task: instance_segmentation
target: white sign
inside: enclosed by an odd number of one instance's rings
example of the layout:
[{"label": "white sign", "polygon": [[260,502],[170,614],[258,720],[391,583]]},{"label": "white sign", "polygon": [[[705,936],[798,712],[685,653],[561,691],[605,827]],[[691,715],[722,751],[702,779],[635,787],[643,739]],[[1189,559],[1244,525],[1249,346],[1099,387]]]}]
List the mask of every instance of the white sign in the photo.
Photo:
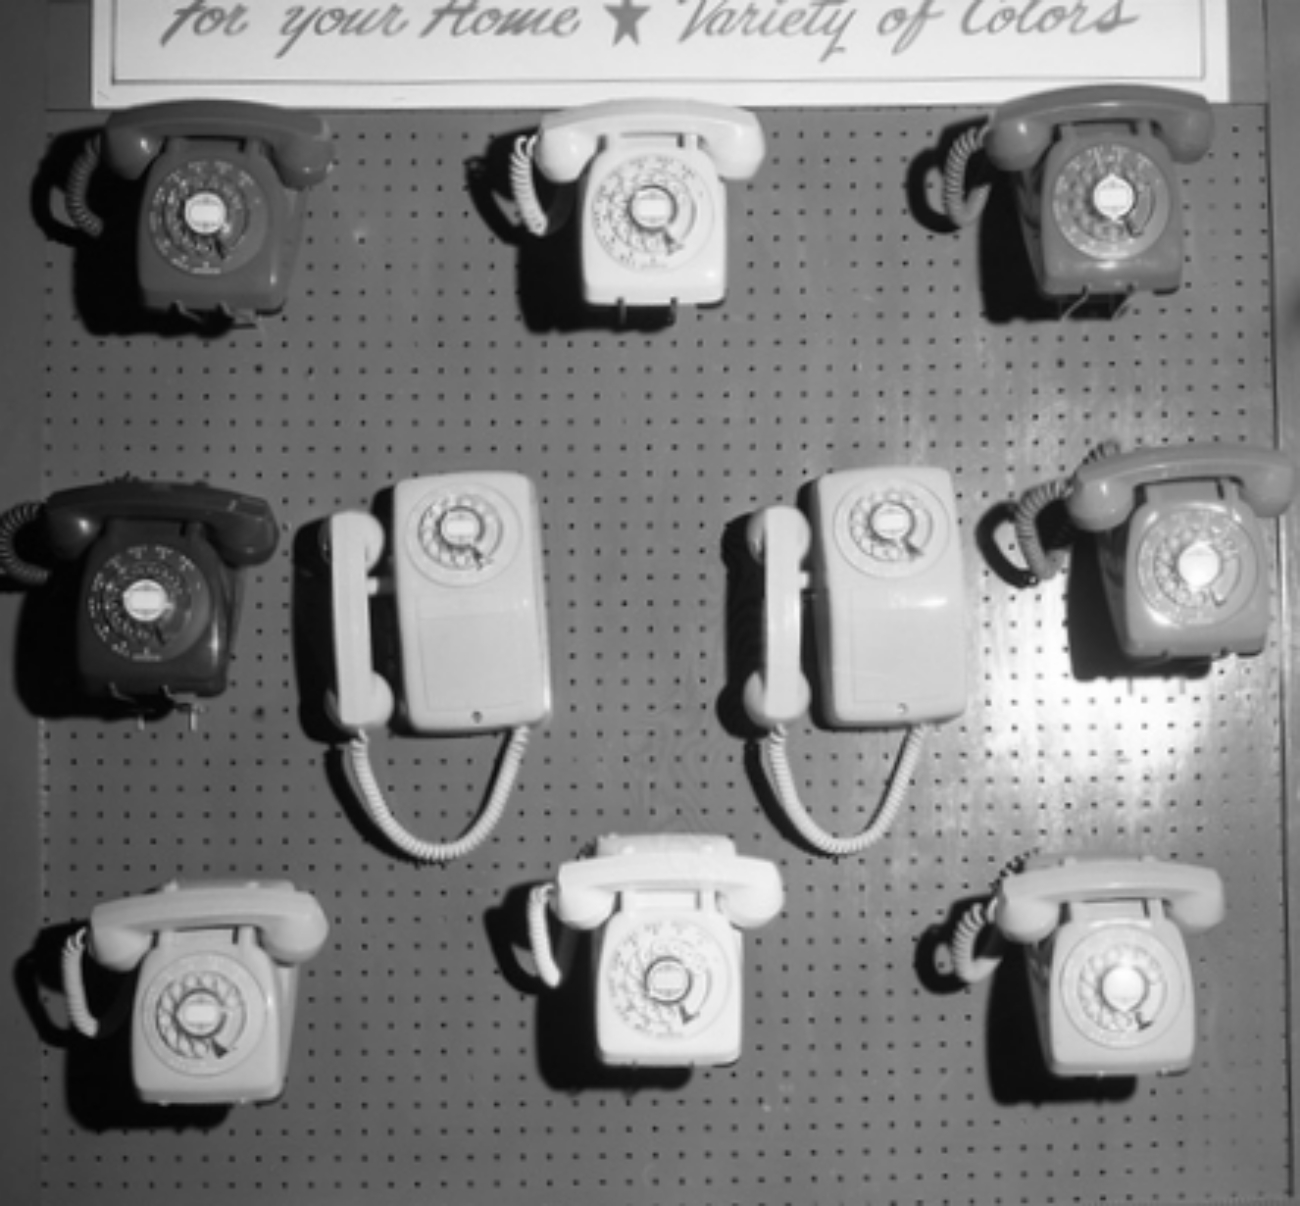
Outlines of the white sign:
[{"label": "white sign", "polygon": [[94,104],[103,108],[194,97],[232,98],[327,109],[556,107],[614,98],[678,97],[750,106],[855,106],[988,103],[1058,86],[1114,81],[1158,84],[1198,92],[1215,102],[1228,98],[1227,0],[403,0],[399,3],[290,3],[285,0],[94,0]]}]

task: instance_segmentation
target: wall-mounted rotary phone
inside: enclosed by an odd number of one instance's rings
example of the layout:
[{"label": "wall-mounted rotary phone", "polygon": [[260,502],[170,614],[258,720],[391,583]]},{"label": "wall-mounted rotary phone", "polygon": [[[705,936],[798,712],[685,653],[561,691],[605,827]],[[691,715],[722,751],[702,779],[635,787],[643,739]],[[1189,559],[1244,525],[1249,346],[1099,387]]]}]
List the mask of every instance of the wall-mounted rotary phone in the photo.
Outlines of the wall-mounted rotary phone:
[{"label": "wall-mounted rotary phone", "polygon": [[1277,518],[1290,505],[1296,490],[1296,468],[1288,458],[1275,450],[1223,444],[1147,448],[1089,459],[1070,479],[1028,492],[1020,502],[1017,529],[1029,559],[1048,575],[1060,565],[1038,549],[1034,521],[1046,498],[1062,497],[1072,527],[1096,537],[1105,593],[1121,650],[1137,661],[1206,660],[1230,654],[1255,655],[1265,646],[1271,611],[1267,543],[1261,520]]},{"label": "wall-mounted rotary phone", "polygon": [[73,934],[64,951],[64,980],[72,1023],[89,1038],[100,1034],[100,1023],[88,1005],[81,966],[86,951],[103,967],[123,973],[138,970],[131,1014],[132,1071],[141,1099],[162,1104],[244,1103],[270,1100],[282,1094],[290,1054],[300,966],[321,951],[329,933],[328,921],[314,897],[284,882],[170,883],[157,892],[101,904],[93,910],[88,927]]},{"label": "wall-mounted rotary phone", "polygon": [[243,569],[268,561],[277,546],[279,529],[266,501],[199,483],[170,483],[125,479],[56,493],[42,504],[21,504],[0,517],[0,571],[28,585],[41,585],[52,571],[18,553],[16,545],[31,528],[45,556],[76,565],[80,574],[75,637],[78,674],[88,694],[149,706],[187,696],[208,697],[224,692],[241,601]]},{"label": "wall-mounted rotary phone", "polygon": [[[329,705],[339,725],[354,735],[348,746],[349,762],[360,798],[373,820],[398,850],[417,860],[442,862],[468,854],[486,840],[502,816],[523,758],[531,728],[548,720],[552,709],[540,520],[535,488],[529,478],[514,472],[484,471],[426,476],[400,481],[393,492],[392,536],[367,512],[344,512],[331,517],[324,535],[331,568],[336,686]],[[422,734],[461,734],[511,730],[489,801],[471,829],[451,843],[429,843],[413,836],[394,817],[372,772],[367,731],[387,725],[395,709],[395,691],[374,667],[370,599],[381,587],[372,574],[389,544],[400,656],[400,692],[409,729]]]},{"label": "wall-mounted rotary phone", "polygon": [[975,905],[959,921],[952,945],[955,972],[969,984],[987,978],[997,968],[998,958],[981,956],[976,948],[990,928],[1005,940],[1026,946],[1030,985],[1038,1019],[1041,1044],[1048,1069],[1058,1076],[1097,1076],[1179,1072],[1190,1066],[1195,1051],[1196,1017],[1193,982],[1183,937],[1213,928],[1224,918],[1224,886],[1214,870],[1148,859],[1080,858],[1032,859],[1022,871],[1004,877],[990,906]]},{"label": "wall-mounted rotary phone", "polygon": [[578,184],[581,269],[585,301],[595,306],[658,307],[721,302],[726,293],[727,199],[721,180],[746,181],[756,173],[766,152],[762,129],[755,117],[746,111],[701,102],[657,100],[606,102],[546,115],[536,135],[518,142],[512,167],[512,186],[526,227],[538,236],[558,227],[558,207],[549,214],[539,202],[533,179],[534,166],[547,181],[560,185]]},{"label": "wall-mounted rotary phone", "polygon": [[[879,840],[902,805],[927,726],[959,716],[966,707],[966,632],[963,563],[952,482],[945,470],[907,465],[830,473],[813,484],[811,527],[800,511],[784,505],[756,512],[748,528],[750,548],[764,568],[763,665],[745,685],[744,703],[751,720],[772,731],[765,744],[769,775],[778,799],[798,832],[815,850],[835,856],[861,852]],[[810,583],[817,642],[821,704],[829,723],[837,728],[905,727],[908,731],[887,797],[867,830],[849,839],[822,831],[801,802],[785,753],[786,728],[808,711],[812,693],[801,667],[803,587]],[[802,567],[811,551],[811,575]]]},{"label": "wall-mounted rotary phone", "polygon": [[101,159],[112,173],[130,182],[144,177],[136,234],[136,264],[142,300],[149,309],[203,315],[218,313],[242,322],[283,308],[303,226],[307,189],[323,180],[333,164],[333,141],[328,126],[316,115],[245,102],[223,100],[170,102],[115,112],[74,166],[67,185],[67,214],[83,232],[98,238],[104,227],[87,200],[91,180]]},{"label": "wall-mounted rotary phone", "polygon": [[978,217],[987,196],[987,185],[967,196],[965,179],[968,160],[981,145],[990,166],[1014,175],[1016,204],[1028,252],[1042,293],[1052,298],[1172,291],[1181,285],[1184,262],[1182,216],[1176,164],[1191,164],[1207,154],[1213,135],[1213,116],[1207,101],[1195,94],[1140,85],[1107,85],[1071,88],[1020,98],[997,109],[984,129],[958,139],[949,158],[945,186],[945,207],[957,226],[969,225]]},{"label": "wall-mounted rotary phone", "polygon": [[535,888],[530,899],[530,933],[539,976],[552,988],[562,977],[551,951],[547,920],[548,903],[562,923],[577,930],[595,931],[596,1039],[599,1058],[607,1065],[700,1066],[730,1064],[739,1058],[742,1044],[743,960],[741,930],[766,925],[781,911],[785,894],[777,867],[768,861],[738,855],[730,839],[716,836],[662,834],[604,837],[598,841],[594,857],[562,864],[554,883]]}]

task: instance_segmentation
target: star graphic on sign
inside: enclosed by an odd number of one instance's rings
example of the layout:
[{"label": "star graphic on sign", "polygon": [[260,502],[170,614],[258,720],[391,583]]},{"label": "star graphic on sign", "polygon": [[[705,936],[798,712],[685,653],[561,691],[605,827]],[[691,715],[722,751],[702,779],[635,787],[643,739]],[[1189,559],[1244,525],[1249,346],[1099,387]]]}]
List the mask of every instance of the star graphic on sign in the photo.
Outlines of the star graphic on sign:
[{"label": "star graphic on sign", "polygon": [[615,19],[616,27],[612,45],[617,45],[624,37],[628,37],[639,46],[638,22],[649,9],[650,5],[639,5],[630,0],[620,0],[618,5],[605,5],[606,11]]}]

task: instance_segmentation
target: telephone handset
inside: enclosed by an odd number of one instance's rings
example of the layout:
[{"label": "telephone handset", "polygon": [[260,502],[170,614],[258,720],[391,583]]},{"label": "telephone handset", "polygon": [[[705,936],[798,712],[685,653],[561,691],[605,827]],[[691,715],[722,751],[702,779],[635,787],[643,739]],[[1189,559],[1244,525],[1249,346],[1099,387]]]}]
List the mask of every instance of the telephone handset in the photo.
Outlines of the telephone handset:
[{"label": "telephone handset", "polygon": [[1044,1055],[1050,1070],[1059,1076],[1116,1075],[1178,1072],[1190,1066],[1194,1054],[1196,1022],[1194,986],[1183,938],[1210,930],[1224,918],[1224,897],[1221,879],[1214,870],[1150,859],[1079,858],[1033,859],[1022,870],[1003,879],[990,906],[977,905],[959,921],[952,947],[956,975],[971,984],[994,972],[998,959],[980,959],[974,952],[984,933],[992,928],[1005,940],[1026,946],[1030,982]]},{"label": "telephone handset", "polygon": [[945,182],[945,208],[959,227],[975,222],[987,197],[987,185],[967,195],[966,172],[969,160],[981,146],[990,165],[1014,175],[1016,203],[1026,244],[1042,294],[1053,298],[1126,294],[1137,290],[1172,291],[1181,284],[1184,257],[1179,188],[1175,165],[1195,163],[1210,150],[1214,125],[1210,105],[1197,94],[1142,85],[1104,85],[1069,88],[1020,98],[998,108],[984,128],[958,139],[948,160]]},{"label": "telephone handset", "polygon": [[484,471],[425,476],[399,482],[393,492],[390,586],[395,595],[405,721],[415,733],[446,735],[511,730],[489,801],[470,831],[450,843],[428,843],[407,832],[389,808],[370,765],[368,730],[387,725],[395,709],[395,691],[374,668],[370,600],[382,587],[374,572],[385,550],[386,534],[378,520],[364,512],[344,512],[331,517],[324,535],[331,567],[335,688],[328,704],[341,727],[352,733],[347,756],[359,796],[375,824],[398,849],[416,860],[443,862],[469,854],[487,839],[502,816],[521,765],[531,728],[548,720],[552,708],[540,517],[535,489],[529,478],[514,472]]},{"label": "telephone handset", "polygon": [[325,121],[314,114],[240,101],[174,101],[115,112],[73,167],[67,186],[67,214],[84,233],[98,238],[104,226],[87,201],[90,182],[101,159],[114,175],[133,182],[146,175],[136,231],[136,261],[142,300],[147,308],[199,314],[221,313],[241,322],[282,309],[303,226],[306,190],[323,180],[333,165],[333,138]]},{"label": "telephone handset", "polygon": [[[779,801],[802,838],[821,853],[837,856],[861,852],[881,839],[903,803],[927,726],[961,715],[967,700],[964,574],[953,487],[948,473],[936,467],[875,467],[827,474],[813,485],[811,527],[800,511],[787,506],[769,507],[753,515],[748,530],[750,549],[764,569],[764,636],[761,668],[745,683],[744,703],[751,720],[771,731],[764,745],[769,775]],[[832,726],[843,728],[904,726],[909,730],[885,800],[868,828],[851,839],[830,835],[813,820],[800,798],[786,755],[786,729],[807,712],[812,693],[801,669],[803,588],[810,583],[817,642],[821,707]],[[811,574],[802,568],[811,553]]]},{"label": "telephone handset", "polygon": [[41,585],[51,570],[17,552],[15,542],[26,527],[35,530],[49,558],[78,564],[80,581],[76,620],[76,657],[81,682],[90,695],[149,705],[183,696],[211,697],[224,692],[242,595],[243,569],[266,562],[277,548],[279,529],[268,504],[262,499],[198,483],[157,482],[127,479],[58,492],[41,504],[21,504],[0,517],[0,571],[28,585]]},{"label": "telephone handset", "polygon": [[720,180],[747,180],[756,173],[765,155],[762,127],[750,112],[713,104],[681,100],[620,100],[589,105],[544,116],[537,134],[518,142],[512,164],[512,187],[526,227],[535,235],[548,234],[558,223],[540,204],[533,179],[533,168],[555,185],[578,184],[581,264],[584,298],[591,305],[629,307],[719,303],[726,293],[727,216],[726,195]]},{"label": "telephone handset", "polygon": [[739,856],[731,840],[718,836],[663,834],[602,837],[593,857],[562,864],[553,883],[535,888],[530,898],[530,931],[535,961],[542,981],[553,988],[562,978],[551,951],[547,919],[548,904],[562,923],[577,930],[596,930],[593,948],[596,991],[596,1036],[599,1059],[607,1065],[704,1066],[730,1064],[740,1057],[742,1041],[742,930],[767,925],[781,910],[785,895],[777,866],[765,860]]},{"label": "telephone handset", "polygon": [[1296,489],[1296,466],[1275,450],[1231,445],[1198,444],[1145,449],[1092,461],[1078,469],[1065,502],[1074,527],[1097,535],[1104,587],[1122,649],[1137,659],[1211,658],[1230,653],[1253,655],[1264,648],[1270,616],[1267,545],[1261,521],[1278,517],[1290,504]]},{"label": "telephone handset", "polygon": [[74,934],[64,948],[63,972],[70,1017],[77,1030],[91,1039],[100,1033],[100,1024],[88,1005],[81,969],[86,950],[103,967],[124,973],[138,969],[130,1027],[134,1084],[143,1100],[166,1104],[241,1103],[271,1100],[282,1094],[290,1054],[300,965],[316,956],[328,937],[329,925],[316,898],[284,882],[224,882],[168,883],[158,892],[100,904],[93,910],[88,926]]}]

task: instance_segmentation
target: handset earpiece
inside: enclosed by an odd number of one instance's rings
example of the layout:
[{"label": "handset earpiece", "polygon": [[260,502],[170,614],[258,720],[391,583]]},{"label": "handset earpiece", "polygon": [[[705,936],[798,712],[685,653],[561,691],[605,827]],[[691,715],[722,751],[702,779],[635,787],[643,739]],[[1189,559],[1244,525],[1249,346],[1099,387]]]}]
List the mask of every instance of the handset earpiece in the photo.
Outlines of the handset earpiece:
[{"label": "handset earpiece", "polygon": [[61,560],[76,560],[99,538],[104,526],[104,517],[91,512],[47,506],[44,518],[45,539],[52,553]]}]

